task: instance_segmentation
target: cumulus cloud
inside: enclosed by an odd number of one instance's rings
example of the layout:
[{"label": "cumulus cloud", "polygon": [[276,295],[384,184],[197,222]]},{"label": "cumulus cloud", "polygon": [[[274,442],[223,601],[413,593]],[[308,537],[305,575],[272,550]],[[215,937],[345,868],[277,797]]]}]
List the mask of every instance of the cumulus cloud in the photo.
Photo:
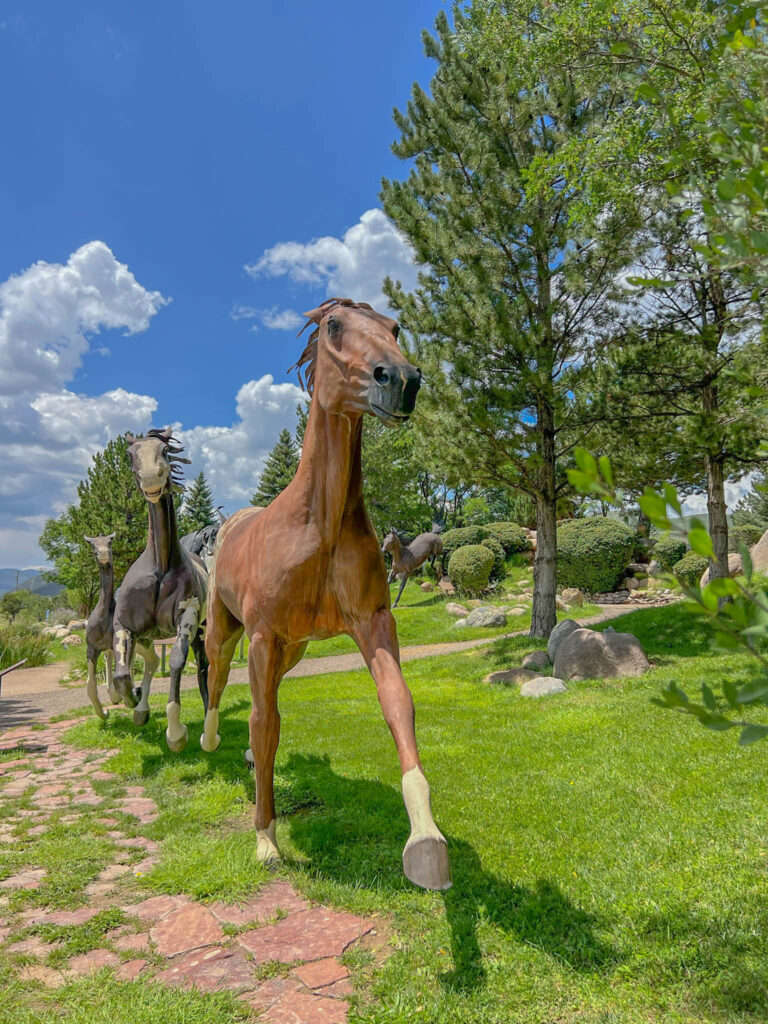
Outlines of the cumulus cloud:
[{"label": "cumulus cloud", "polygon": [[[258,320],[265,328],[280,330],[296,330],[304,323],[304,318],[292,310],[281,310],[276,307],[261,309],[246,305],[239,304],[234,306],[230,314],[231,318],[235,320]],[[251,330],[257,331],[259,326],[252,324]]]},{"label": "cumulus cloud", "polygon": [[71,254],[65,265],[39,262],[0,284],[0,465],[0,563],[17,567],[42,561],[36,541],[45,518],[62,510],[74,498],[76,485],[85,474],[92,455],[112,437],[127,430],[142,431],[148,428],[157,405],[155,398],[118,389],[96,396],[80,395],[66,388],[88,349],[90,337],[106,329],[118,329],[129,335],[146,330],[154,314],[169,301],[158,292],[145,289],[102,241],[92,241]]},{"label": "cumulus cloud", "polygon": [[371,209],[362,214],[358,223],[349,228],[341,238],[327,236],[306,242],[293,241],[281,242],[266,250],[256,262],[245,266],[245,270],[252,277],[286,277],[296,283],[319,287],[327,295],[339,295],[370,303],[374,308],[384,311],[389,307],[382,291],[382,282],[387,275],[402,282],[406,288],[416,287],[417,270],[413,262],[413,253],[406,241],[381,209]]}]

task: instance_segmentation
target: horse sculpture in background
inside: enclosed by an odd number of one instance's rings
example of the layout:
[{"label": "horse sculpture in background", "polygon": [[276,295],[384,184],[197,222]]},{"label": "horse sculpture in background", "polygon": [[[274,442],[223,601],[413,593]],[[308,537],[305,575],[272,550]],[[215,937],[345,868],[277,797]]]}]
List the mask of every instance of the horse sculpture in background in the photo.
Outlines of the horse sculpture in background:
[{"label": "horse sculpture in background", "polygon": [[[115,533],[106,536],[84,537],[93,549],[98,564],[100,579],[99,598],[86,624],[87,671],[87,693],[97,715],[104,720],[108,715],[99,698],[96,674],[98,655],[104,652],[106,683],[112,704],[120,703],[121,698],[113,683],[112,677],[114,660],[113,649],[113,621],[115,606],[112,543]],[[142,683],[142,692],[146,689],[147,694],[159,660],[152,644],[136,646],[144,661],[144,677]]]},{"label": "horse sculpture in background", "polygon": [[447,889],[451,884],[447,846],[431,815],[429,786],[423,772],[416,744],[413,702],[400,668],[398,643],[382,554],[363,502],[361,462],[362,417],[368,411],[392,427],[404,423],[414,409],[421,373],[405,360],[396,342],[398,325],[369,306],[346,299],[330,299],[307,315],[314,329],[296,366],[312,397],[299,466],[292,482],[265,509],[250,507],[233,514],[220,531],[209,590],[206,647],[210,662],[209,703],[201,744],[207,752],[218,747],[219,705],[235,647],[244,628],[250,639],[248,666],[253,705],[250,720],[250,742],[255,764],[255,818],[258,858],[266,862],[278,859],[273,782],[274,764],[280,729],[277,695],[282,675],[301,659],[308,640],[348,634],[355,639],[373,676],[384,716],[395,740],[401,767],[404,799],[412,829],[403,854],[404,873],[415,883],[426,888]]},{"label": "horse sculpture in background", "polygon": [[199,690],[207,709],[207,664],[201,627],[205,617],[207,572],[200,558],[184,551],[179,542],[173,493],[180,485],[174,474],[178,462],[189,462],[179,457],[183,449],[175,443],[170,426],[164,430],[150,430],[144,438],[127,437],[134,476],[148,503],[149,527],[146,548],[129,569],[117,594],[114,619],[114,643],[115,667],[113,683],[127,707],[134,707],[135,724],[144,724],[148,716],[148,688],[142,687],[140,706],[131,688],[130,667],[135,645],[175,634],[176,640],[170,654],[170,692],[166,710],[168,723],[166,737],[169,748],[175,752],[182,750],[187,742],[187,729],[180,721],[180,682],[190,645],[195,652]]},{"label": "horse sculpture in background", "polygon": [[434,569],[436,557],[443,554],[443,542],[436,529],[436,524],[433,524],[433,531],[419,534],[407,547],[402,537],[392,528],[385,538],[381,547],[382,553],[391,553],[392,565],[388,579],[389,584],[397,576],[401,576],[401,584],[393,607],[397,607],[407,581],[414,571],[430,559],[430,566]]}]

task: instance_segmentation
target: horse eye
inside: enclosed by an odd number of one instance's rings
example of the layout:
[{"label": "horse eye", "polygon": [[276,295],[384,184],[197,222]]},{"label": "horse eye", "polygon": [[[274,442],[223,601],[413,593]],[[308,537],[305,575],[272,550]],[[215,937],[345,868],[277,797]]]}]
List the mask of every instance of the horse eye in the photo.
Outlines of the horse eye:
[{"label": "horse eye", "polygon": [[330,335],[338,330],[341,326],[340,322],[336,317],[331,317],[327,322],[327,329]]}]

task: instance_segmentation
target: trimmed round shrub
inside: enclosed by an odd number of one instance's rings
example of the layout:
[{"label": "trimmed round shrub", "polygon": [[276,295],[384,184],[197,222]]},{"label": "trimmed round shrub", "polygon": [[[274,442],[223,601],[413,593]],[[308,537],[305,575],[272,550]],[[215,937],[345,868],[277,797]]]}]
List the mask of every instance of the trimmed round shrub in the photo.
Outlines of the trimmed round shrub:
[{"label": "trimmed round shrub", "polygon": [[740,543],[745,544],[749,550],[759,542],[764,532],[763,528],[753,523],[745,523],[737,526],[730,527],[729,532],[729,551],[734,552],[738,552]]},{"label": "trimmed round shrub", "polygon": [[484,527],[488,534],[500,541],[504,549],[505,556],[524,551],[529,550],[531,546],[529,538],[525,530],[514,522],[495,522]]},{"label": "trimmed round shrub", "polygon": [[481,541],[481,545],[490,549],[494,555],[494,562],[490,578],[495,581],[504,577],[506,568],[505,559],[505,552],[501,542],[494,537],[486,537]]},{"label": "trimmed round shrub", "polygon": [[707,570],[709,563],[707,558],[689,550],[683,556],[673,567],[672,571],[680,580],[691,587],[698,586],[702,575]]},{"label": "trimmed round shrub", "polygon": [[620,520],[598,517],[568,520],[559,525],[557,533],[557,582],[563,587],[576,587],[588,593],[611,592],[622,579],[633,554],[636,532]]},{"label": "trimmed round shrub", "polygon": [[487,588],[494,563],[494,554],[491,549],[480,544],[464,546],[455,551],[451,556],[448,568],[449,577],[456,589],[466,594],[475,595]]},{"label": "trimmed round shrub", "polygon": [[670,536],[664,536],[656,542],[652,549],[651,557],[662,565],[665,570],[671,570],[682,559],[686,552],[686,544],[684,540]]},{"label": "trimmed round shrub", "polygon": [[470,545],[479,545],[488,534],[488,527],[474,526],[457,528],[446,531],[441,537],[443,544],[443,551],[444,557],[448,557],[455,551],[462,547]]}]

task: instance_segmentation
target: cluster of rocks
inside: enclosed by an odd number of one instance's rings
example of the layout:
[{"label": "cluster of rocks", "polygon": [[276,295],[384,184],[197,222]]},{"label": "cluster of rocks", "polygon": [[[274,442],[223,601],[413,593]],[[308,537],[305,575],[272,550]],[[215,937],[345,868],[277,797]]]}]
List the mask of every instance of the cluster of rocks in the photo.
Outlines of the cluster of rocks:
[{"label": "cluster of rocks", "polygon": [[565,681],[599,678],[614,678],[640,676],[651,667],[640,642],[633,634],[618,633],[610,626],[601,632],[586,628],[572,619],[566,619],[556,625],[549,638],[546,650],[534,651],[523,657],[521,666],[493,673],[486,677],[486,682],[507,685],[519,685],[521,696],[537,697],[566,691]]},{"label": "cluster of rocks", "polygon": [[483,605],[477,601],[468,601],[467,604],[474,607],[469,608],[462,604],[450,602],[445,605],[445,609],[448,614],[456,616],[457,620],[454,625],[457,628],[487,628],[502,627],[507,625],[508,617],[515,618],[527,615],[528,609],[520,605],[510,606],[495,606]]},{"label": "cluster of rocks", "polygon": [[46,626],[41,630],[42,634],[48,636],[64,641],[81,642],[81,638],[72,632],[78,630],[84,630],[86,626],[86,620],[76,619],[71,621],[66,625]]}]

